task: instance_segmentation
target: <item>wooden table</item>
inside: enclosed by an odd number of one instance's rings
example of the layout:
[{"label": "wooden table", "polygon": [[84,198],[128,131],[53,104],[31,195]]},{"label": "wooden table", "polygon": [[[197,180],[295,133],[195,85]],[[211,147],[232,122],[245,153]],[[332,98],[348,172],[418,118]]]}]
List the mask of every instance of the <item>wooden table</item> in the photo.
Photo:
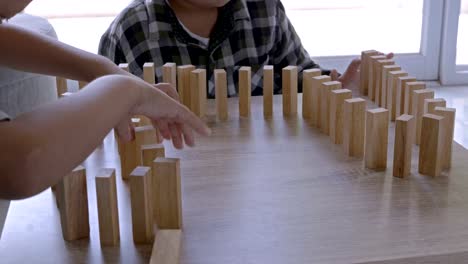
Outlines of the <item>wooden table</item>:
[{"label": "wooden table", "polygon": [[[467,263],[468,252],[468,152],[455,143],[453,169],[437,179],[417,174],[417,156],[418,148],[414,146],[412,176],[406,179],[392,178],[393,140],[394,125],[390,125],[389,152],[389,166],[386,172],[374,172],[363,168],[362,161],[345,157],[340,146],[332,144],[329,138],[311,126],[300,117],[284,118],[281,113],[281,98],[275,96],[275,116],[267,121],[263,118],[261,97],[252,97],[252,118],[238,119],[237,99],[230,99],[230,118],[228,122],[216,122],[214,118],[214,102],[210,101],[208,122],[214,132],[211,137],[198,139],[196,148],[176,151],[166,144],[167,157],[181,157],[184,228],[181,262],[202,264],[259,263],[354,263],[387,260],[382,263],[426,263],[430,260],[440,261],[432,263]],[[118,198],[120,215],[121,245],[115,248],[100,248],[94,178],[97,169],[104,167],[120,167],[113,138],[109,135],[104,143],[85,163],[88,170],[88,186],[91,232],[91,238],[71,243],[63,242],[58,212],[52,194],[49,190],[33,198],[12,204],[0,245],[0,258],[2,263],[142,263],[149,261],[151,246],[135,246],[132,241],[128,183],[118,179]]]}]

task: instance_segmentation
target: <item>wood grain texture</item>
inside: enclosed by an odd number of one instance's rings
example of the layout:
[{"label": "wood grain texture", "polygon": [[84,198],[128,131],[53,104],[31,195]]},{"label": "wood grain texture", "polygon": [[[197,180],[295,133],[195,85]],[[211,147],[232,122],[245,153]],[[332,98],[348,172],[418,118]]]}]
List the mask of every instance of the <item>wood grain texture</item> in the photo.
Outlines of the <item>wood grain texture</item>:
[{"label": "wood grain texture", "polygon": [[434,98],[434,91],[429,89],[420,89],[418,90],[414,90],[412,94],[412,109],[411,113],[416,119],[415,140],[415,144],[419,145],[420,144],[421,134],[421,130],[422,118],[424,114],[424,103],[426,99],[430,99]]},{"label": "wood grain texture", "polygon": [[282,69],[282,82],[283,104],[283,115],[288,116],[297,115],[297,105],[298,83],[298,70],[297,66],[288,66]]},{"label": "wood grain texture", "polygon": [[379,54],[379,52],[374,50],[373,50],[362,51],[361,56],[360,77],[360,94],[364,96],[368,95],[369,79],[369,72],[370,56],[374,56]]},{"label": "wood grain texture", "polygon": [[406,83],[416,81],[416,78],[411,76],[404,76],[402,77],[398,77],[397,80],[397,87],[396,108],[396,117],[398,117],[404,114],[411,114],[407,112],[405,112],[405,105],[407,94],[406,87]]},{"label": "wood grain texture", "polygon": [[404,71],[391,71],[388,73],[387,96],[387,101],[386,99],[387,104],[386,108],[389,110],[390,118],[391,121],[395,121],[397,117],[396,108],[397,110],[397,105],[399,105],[401,101],[401,92],[399,94],[397,88],[398,84],[398,80],[397,78],[401,77],[408,76],[408,73]]},{"label": "wood grain texture", "polygon": [[435,177],[440,176],[442,172],[443,154],[444,130],[445,126],[443,123],[445,122],[444,117],[439,116],[430,114],[425,114],[422,118],[422,129],[420,150],[419,157],[419,173],[430,176]]},{"label": "wood grain texture", "polygon": [[[135,129],[135,151],[133,155],[136,157],[136,162],[138,166],[142,166],[143,164],[142,153],[141,154],[142,148],[142,146],[147,145],[152,145],[157,143],[156,136],[156,131],[153,126],[149,125],[151,126],[147,126],[137,127]],[[135,168],[134,166],[132,170]],[[130,152],[129,155],[131,155]]]},{"label": "wood grain texture", "polygon": [[133,239],[136,244],[147,244],[152,243],[154,238],[153,215],[153,211],[151,185],[152,172],[150,167],[143,167],[139,166],[131,173],[130,178],[131,211],[132,215],[132,221]]},{"label": "wood grain texture", "polygon": [[150,84],[154,84],[156,83],[155,70],[155,64],[153,63],[144,63],[143,68],[143,80]]},{"label": "wood grain texture", "polygon": [[190,73],[190,78],[191,100],[191,104],[192,108],[191,109],[198,117],[202,118],[205,116],[206,110],[207,93],[206,70],[204,69],[196,69]]},{"label": "wood grain texture", "polygon": [[388,129],[389,125],[388,110],[383,108],[379,108],[375,109],[367,110],[366,115],[366,128],[365,141],[364,164],[366,168],[372,169],[377,171],[381,171],[387,169],[388,137]]},{"label": "wood grain texture", "polygon": [[118,208],[117,191],[116,182],[115,169],[102,169],[95,178],[96,184],[96,195],[98,214],[100,241],[102,246],[114,246],[118,244],[120,240],[119,217]]},{"label": "wood grain texture", "polygon": [[[268,65],[267,65],[263,67],[263,112],[265,117],[269,117],[272,116],[273,112],[273,105],[274,83],[274,66]],[[227,103],[226,106],[227,108]]]},{"label": "wood grain texture", "polygon": [[182,234],[182,230],[159,230],[156,237],[155,244],[154,242],[151,258],[149,264],[178,264],[180,260]]},{"label": "wood grain texture", "polygon": [[382,67],[381,82],[382,89],[381,90],[381,98],[380,100],[382,104],[382,107],[384,107],[388,109],[388,106],[387,99],[390,88],[389,87],[389,73],[393,71],[400,71],[401,67],[397,65],[386,65]]},{"label": "wood grain texture", "polygon": [[424,102],[424,108],[423,112],[424,114],[428,113],[431,114],[435,114],[435,108],[438,107],[446,107],[446,103],[445,99],[439,98],[435,98],[437,99],[425,99]]},{"label": "wood grain texture", "polygon": [[343,109],[344,109],[343,128],[343,145],[344,153],[349,156],[353,157],[362,158],[364,153],[365,120],[366,102],[364,99],[361,98],[345,99]]},{"label": "wood grain texture", "polygon": [[343,138],[344,108],[344,101],[352,98],[352,94],[351,90],[345,89],[340,89],[331,91],[330,106],[330,120],[329,122],[330,126],[329,131],[330,129],[330,137],[331,141],[335,144],[343,144]]},{"label": "wood grain texture", "polygon": [[142,162],[142,166],[149,167],[151,167],[154,160],[159,157],[165,157],[165,149],[163,144],[152,144],[148,145],[142,145],[141,148]]},{"label": "wood grain texture", "polygon": [[323,83],[325,82],[329,82],[331,81],[331,77],[327,75],[322,75],[317,77],[313,77],[311,81],[312,99],[312,113],[311,124],[316,127],[319,128],[321,127],[321,89]]},{"label": "wood grain texture", "polygon": [[434,114],[440,116],[444,117],[445,121],[443,124],[444,126],[444,131],[443,148],[442,153],[443,151],[442,159],[443,157],[442,165],[442,169],[450,169],[452,166],[452,154],[454,134],[455,120],[456,113],[456,109],[452,108],[440,107],[436,107],[434,110]]},{"label": "wood grain texture", "polygon": [[414,140],[415,118],[410,115],[402,115],[396,119],[395,124],[395,132],[393,164],[393,176],[397,177],[402,178],[409,176],[411,172],[412,152],[412,148]]},{"label": "wood grain texture", "polygon": [[368,96],[370,100],[375,102],[376,101],[376,97],[377,77],[376,79],[377,73],[377,68],[376,70],[378,60],[382,60],[386,59],[386,56],[382,55],[369,56],[368,80]]},{"label": "wood grain texture", "polygon": [[250,116],[251,92],[251,67],[244,67],[246,66],[239,68],[239,112],[240,116],[245,117],[246,117]]},{"label": "wood grain texture", "polygon": [[226,71],[222,69],[217,69],[214,71],[215,87],[215,92],[216,104],[217,114],[218,120],[222,121],[226,121],[229,117],[227,101],[228,96],[227,87],[227,80]]},{"label": "wood grain texture", "polygon": [[320,123],[321,121],[320,128],[323,134],[329,135],[330,107],[330,103],[331,91],[334,90],[342,89],[342,85],[341,82],[335,81],[329,81],[331,82],[326,82],[322,83],[322,85],[320,89]]},{"label": "wood grain texture", "polygon": [[417,90],[422,90],[426,89],[426,83],[424,82],[417,81],[413,82],[406,82],[404,89],[405,96],[404,111],[405,114],[415,115],[416,112],[414,112],[413,103],[413,98],[414,94],[413,92]]},{"label": "wood grain texture", "polygon": [[165,63],[162,68],[163,80],[161,80],[165,83],[167,83],[171,84],[174,89],[177,89],[177,67],[176,63],[168,62],[169,63]]},{"label": "wood grain texture", "polygon": [[137,148],[136,140],[128,141],[130,142],[125,142],[116,136],[116,139],[118,147],[118,151],[120,158],[121,178],[125,180],[129,179],[130,174],[133,170],[133,169],[137,167],[139,163],[139,155],[136,154],[139,149]]},{"label": "wood grain texture", "polygon": [[313,108],[313,97],[317,95],[313,93],[313,85],[312,78],[317,77],[321,75],[321,70],[319,69],[309,69],[303,71],[303,76],[302,81],[303,87],[302,89],[303,93],[302,100],[303,98],[302,107],[302,115],[304,119],[312,119],[314,109]]},{"label": "wood grain texture", "polygon": [[190,72],[194,71],[195,70],[195,66],[191,65],[184,65],[180,66],[177,66],[177,88],[181,102],[190,109],[192,109],[191,104],[191,98],[190,77]]},{"label": "wood grain texture", "polygon": [[376,88],[375,90],[376,104],[380,107],[384,106],[383,101],[382,103],[383,83],[382,77],[383,67],[385,66],[392,65],[396,64],[395,63],[393,59],[384,59],[382,60],[377,60],[375,64],[375,68],[374,72],[376,80]]}]

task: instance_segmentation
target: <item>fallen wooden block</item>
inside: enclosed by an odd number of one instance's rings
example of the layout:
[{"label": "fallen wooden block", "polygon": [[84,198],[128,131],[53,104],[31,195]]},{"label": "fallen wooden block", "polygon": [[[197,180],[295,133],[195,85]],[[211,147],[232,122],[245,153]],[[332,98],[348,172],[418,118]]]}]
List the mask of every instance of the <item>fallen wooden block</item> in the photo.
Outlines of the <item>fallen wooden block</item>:
[{"label": "fallen wooden block", "polygon": [[283,104],[283,115],[288,116],[297,115],[297,105],[298,83],[298,70],[297,66],[289,66],[282,69],[282,82]]},{"label": "fallen wooden block", "polygon": [[251,67],[244,67],[246,66],[239,68],[239,115],[242,117],[248,117],[250,116],[251,94]]},{"label": "fallen wooden block", "polygon": [[180,260],[180,250],[182,238],[182,230],[159,230],[157,233],[155,243],[154,243],[150,260],[150,264],[178,264]]},{"label": "fallen wooden block", "polygon": [[361,158],[364,153],[364,145],[365,125],[365,121],[366,101],[361,98],[345,99],[343,109],[344,109],[343,126],[343,146],[345,154],[352,157],[356,157]]},{"label": "fallen wooden block", "polygon": [[224,121],[228,120],[229,114],[228,116],[227,83],[226,71],[221,69],[217,69],[214,71],[215,85],[215,98],[216,102],[217,116],[219,120]]},{"label": "fallen wooden block", "polygon": [[442,156],[443,161],[442,162],[442,169],[450,169],[452,161],[452,149],[454,134],[455,119],[456,113],[456,109],[453,108],[437,107],[434,110],[434,114],[440,116],[444,117],[445,121],[443,124],[444,126],[444,132]]},{"label": "fallen wooden block", "polygon": [[352,94],[351,90],[345,89],[335,90],[331,91],[330,106],[330,120],[329,122],[330,126],[329,128],[331,141],[335,144],[342,144],[343,140],[343,133],[344,113],[343,111],[344,101],[352,98]]},{"label": "fallen wooden block", "polygon": [[116,178],[114,169],[101,169],[98,173],[95,179],[96,183],[96,197],[98,209],[99,230],[101,246],[114,246],[118,244],[120,240],[119,222],[118,203],[117,199]]},{"label": "fallen wooden block", "polygon": [[403,178],[409,176],[411,171],[412,145],[414,141],[413,136],[414,138],[415,121],[414,117],[410,115],[402,115],[396,119],[395,130],[394,154],[393,165],[393,176]]},{"label": "fallen wooden block", "polygon": [[313,97],[317,95],[313,95],[313,85],[312,78],[316,77],[321,75],[321,70],[319,69],[309,69],[303,71],[303,76],[302,80],[303,84],[303,90],[302,88],[303,93],[302,100],[303,98],[302,107],[302,115],[304,119],[312,119],[313,113]]},{"label": "fallen wooden block", "polygon": [[136,167],[131,174],[130,179],[131,208],[132,210],[132,221],[133,239],[136,244],[148,244],[153,242],[154,235],[153,216],[153,210],[151,196],[152,198],[151,187],[151,178],[152,176],[150,167]]},{"label": "fallen wooden block", "polygon": [[366,168],[373,169],[378,171],[386,169],[387,165],[387,158],[388,136],[388,125],[389,121],[388,116],[388,110],[383,108],[379,108],[375,109],[367,110],[366,117],[365,149],[364,156],[364,163]]},{"label": "fallen wooden block", "polygon": [[422,119],[422,129],[420,150],[419,157],[419,173],[426,175],[435,177],[441,175],[442,170],[443,156],[444,130],[444,126],[443,122],[445,122],[444,117],[434,115],[430,114],[425,114]]}]

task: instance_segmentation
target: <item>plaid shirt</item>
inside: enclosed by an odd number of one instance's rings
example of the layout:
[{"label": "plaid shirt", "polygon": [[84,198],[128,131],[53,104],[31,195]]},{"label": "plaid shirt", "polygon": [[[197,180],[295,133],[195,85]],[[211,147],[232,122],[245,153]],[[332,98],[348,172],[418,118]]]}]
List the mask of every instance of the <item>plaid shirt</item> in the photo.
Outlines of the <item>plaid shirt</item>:
[{"label": "plaid shirt", "polygon": [[290,65],[297,65],[300,73],[303,69],[318,68],[319,66],[311,60],[307,52],[303,47],[300,40],[286,15],[283,5],[279,0],[232,0],[219,10],[218,18],[210,37],[208,48],[197,40],[193,38],[184,30],[172,9],[164,0],[135,0],[124,10],[116,18],[101,39],[99,50],[99,54],[109,58],[117,64],[128,63],[130,71],[134,74],[141,77],[143,73],[143,64],[147,62],[154,62],[156,67],[156,81],[162,81],[162,70],[161,66],[168,62],[174,62],[178,65],[192,64],[207,71],[208,97],[214,97],[214,69],[226,69],[228,81],[228,95],[233,96],[237,94],[238,72],[241,66],[250,66],[252,70],[252,95],[262,95],[262,69],[264,65],[273,65],[275,69],[275,93],[281,93],[281,69]]}]

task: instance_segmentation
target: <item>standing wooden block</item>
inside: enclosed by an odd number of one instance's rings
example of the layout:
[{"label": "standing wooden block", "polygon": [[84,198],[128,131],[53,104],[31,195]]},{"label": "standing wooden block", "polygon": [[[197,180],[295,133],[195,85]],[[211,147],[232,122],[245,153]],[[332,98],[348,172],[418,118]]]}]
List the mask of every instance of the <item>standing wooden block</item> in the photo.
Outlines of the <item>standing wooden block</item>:
[{"label": "standing wooden block", "polygon": [[177,81],[179,97],[181,102],[182,103],[190,109],[191,109],[191,98],[190,77],[190,72],[194,71],[195,70],[195,66],[191,65],[185,65],[181,66],[177,66]]},{"label": "standing wooden block", "polygon": [[378,60],[382,60],[386,59],[386,56],[382,55],[375,55],[369,57],[368,81],[368,96],[371,101],[376,101],[376,88],[377,84],[376,73],[376,64]]},{"label": "standing wooden block", "polygon": [[376,108],[378,109],[367,110],[366,117],[365,151],[364,156],[365,167],[370,169],[379,170],[385,170],[387,166],[387,158],[388,136],[388,110],[383,108]]},{"label": "standing wooden block", "polygon": [[67,79],[60,77],[56,77],[57,94],[57,98],[63,97],[62,96],[62,95],[68,92]]},{"label": "standing wooden block", "polygon": [[360,83],[360,93],[363,95],[368,95],[369,79],[369,72],[370,56],[374,56],[379,54],[380,53],[374,50],[369,50],[367,51],[363,51],[361,54]]},{"label": "standing wooden block", "polygon": [[411,172],[412,145],[414,141],[413,136],[414,138],[415,121],[414,117],[410,115],[402,115],[396,119],[395,132],[394,152],[393,167],[393,176],[403,178],[408,176]]},{"label": "standing wooden block", "polygon": [[387,80],[388,78],[387,91],[387,108],[389,111],[390,116],[390,120],[393,121],[397,118],[396,111],[397,106],[401,100],[401,93],[398,93],[397,88],[398,80],[397,78],[406,76],[409,74],[403,71],[390,71]]},{"label": "standing wooden block", "polygon": [[413,110],[413,105],[412,107],[413,101],[413,95],[414,95],[413,91],[426,89],[426,84],[423,82],[414,81],[416,82],[407,82],[404,88],[405,98],[405,100],[404,113],[414,115]]},{"label": "standing wooden block", "polygon": [[95,179],[96,183],[96,197],[98,209],[99,230],[101,246],[114,246],[118,244],[120,239],[119,222],[117,195],[115,171],[114,169],[101,169]]},{"label": "standing wooden block", "polygon": [[165,150],[164,145],[160,144],[153,144],[149,145],[145,145],[141,146],[142,164],[143,166],[147,167],[151,167],[153,162],[156,158],[161,158],[165,157]]},{"label": "standing wooden block", "polygon": [[320,127],[321,131],[327,135],[329,135],[329,131],[330,111],[330,103],[331,91],[334,90],[342,89],[342,85],[341,82],[335,81],[329,81],[331,82],[326,82],[322,83],[321,89],[320,92],[320,108],[321,106],[320,115],[321,113],[320,122],[321,122]]},{"label": "standing wooden block", "polygon": [[412,102],[412,112],[411,110],[412,115],[416,118],[415,142],[418,146],[420,144],[421,134],[421,130],[422,118],[424,114],[424,103],[426,99],[430,99],[434,98],[434,91],[429,89],[423,89],[421,90],[417,90],[413,91]]},{"label": "standing wooden block", "polygon": [[171,84],[174,89],[178,88],[177,87],[177,68],[176,63],[165,63],[162,68],[163,74],[163,82]]},{"label": "standing wooden block", "polygon": [[424,108],[423,113],[425,114],[429,113],[430,114],[435,114],[435,108],[438,107],[446,107],[446,102],[445,100],[441,98],[436,98],[438,99],[425,99],[424,104]]},{"label": "standing wooden block", "polygon": [[157,234],[155,242],[153,246],[152,253],[150,260],[150,264],[178,264],[180,259],[180,250],[182,238],[182,230],[160,230]]},{"label": "standing wooden block", "polygon": [[419,173],[426,175],[436,177],[441,175],[442,169],[443,158],[444,128],[444,117],[439,116],[430,114],[425,114],[422,119],[422,129],[420,150],[419,157]]},{"label": "standing wooden block", "polygon": [[132,221],[133,239],[136,244],[148,244],[153,242],[154,235],[153,218],[153,210],[151,196],[152,198],[151,189],[151,169],[148,167],[138,167],[131,173],[130,180],[131,203],[132,215]]},{"label": "standing wooden block", "polygon": [[[151,126],[142,126],[144,127],[139,127],[135,128],[135,145],[136,145],[134,154],[136,157],[136,161],[138,165],[139,166],[143,165],[141,150],[143,145],[147,145],[156,144],[156,133],[155,129]],[[135,168],[134,166],[132,170]]]},{"label": "standing wooden block", "polygon": [[452,158],[452,149],[454,134],[455,117],[456,113],[456,109],[452,108],[436,107],[433,114],[444,117],[445,120],[444,125],[445,125],[444,130],[445,132],[444,137],[442,161],[442,169],[447,169],[451,168]]},{"label": "standing wooden block", "polygon": [[302,78],[303,90],[302,88],[303,93],[302,100],[303,98],[302,107],[302,115],[304,119],[312,119],[313,111],[313,93],[312,78],[316,77],[321,75],[321,70],[319,69],[309,69],[303,71],[303,80]]},{"label": "standing wooden block", "polygon": [[352,98],[352,94],[351,90],[345,89],[335,90],[331,91],[330,106],[330,122],[329,120],[330,128],[329,126],[330,133],[330,137],[331,141],[335,144],[342,144],[343,140],[343,125],[344,119],[343,121],[344,116],[343,109],[344,101]]},{"label": "standing wooden block", "polygon": [[239,115],[243,117],[249,117],[250,115],[251,93],[251,67],[241,67],[239,70]]},{"label": "standing wooden block", "polygon": [[392,60],[390,59],[386,59],[382,60],[378,60],[375,65],[376,65],[375,69],[376,81],[375,98],[376,96],[376,104],[381,107],[385,105],[383,103],[382,100],[382,95],[383,91],[382,90],[383,86],[382,77],[383,67],[389,65],[393,65],[396,63]]},{"label": "standing wooden block", "polygon": [[155,213],[154,215],[157,221],[158,227],[162,229],[182,229],[182,215],[181,192],[180,163],[179,159],[163,158],[157,158],[153,164],[153,190],[156,194],[154,202],[155,202]]},{"label": "standing wooden block", "polygon": [[268,117],[273,115],[273,105],[274,83],[274,66],[269,65],[265,65],[263,69],[263,107],[264,117]]},{"label": "standing wooden block", "polygon": [[364,153],[365,118],[366,102],[363,98],[354,98],[352,99],[348,99],[344,101],[343,112],[343,146],[345,154],[349,156],[354,157],[361,158]]},{"label": "standing wooden block", "polygon": [[123,142],[120,138],[116,137],[116,138],[118,145],[118,150],[120,158],[121,171],[121,175],[122,179],[126,180],[129,179],[130,174],[133,170],[133,169],[139,165],[138,161],[139,161],[138,157],[136,154],[138,150],[137,145],[135,140],[128,142]]},{"label": "standing wooden block", "polygon": [[154,84],[156,83],[155,78],[155,68],[154,63],[145,63],[143,66],[143,78],[146,82],[150,84]]},{"label": "standing wooden block", "polygon": [[59,207],[63,238],[68,241],[78,240],[79,239],[89,237],[89,217],[88,204],[87,189],[86,172],[84,167],[79,166],[61,180],[57,186],[57,201]]},{"label": "standing wooden block", "polygon": [[228,120],[228,109],[227,82],[226,71],[222,69],[217,69],[214,71],[215,85],[215,98],[216,102],[217,116],[219,120],[224,121]]},{"label": "standing wooden block", "polygon": [[404,114],[410,114],[407,112],[405,112],[405,103],[407,95],[406,90],[406,83],[416,81],[416,78],[409,76],[405,76],[401,77],[397,77],[397,87],[396,108],[396,117],[398,117]]},{"label": "standing wooden block", "polygon": [[381,89],[381,98],[380,100],[383,108],[387,107],[387,98],[388,92],[390,89],[388,85],[389,77],[389,73],[393,71],[400,71],[401,67],[397,65],[386,65],[382,67],[381,84],[382,88]]},{"label": "standing wooden block", "polygon": [[317,127],[320,128],[321,124],[321,96],[322,84],[326,82],[330,82],[331,81],[331,77],[327,75],[322,75],[317,77],[313,77],[311,81],[312,99],[312,116],[311,121],[312,125]]},{"label": "standing wooden block", "polygon": [[206,76],[206,70],[202,69],[196,69],[190,73],[190,87],[192,95],[191,96],[191,101],[192,111],[199,117],[204,117],[206,112],[207,93]]},{"label": "standing wooden block", "polygon": [[289,66],[282,69],[282,81],[283,103],[283,115],[286,116],[297,115],[297,105],[298,83],[298,70],[297,66]]}]

